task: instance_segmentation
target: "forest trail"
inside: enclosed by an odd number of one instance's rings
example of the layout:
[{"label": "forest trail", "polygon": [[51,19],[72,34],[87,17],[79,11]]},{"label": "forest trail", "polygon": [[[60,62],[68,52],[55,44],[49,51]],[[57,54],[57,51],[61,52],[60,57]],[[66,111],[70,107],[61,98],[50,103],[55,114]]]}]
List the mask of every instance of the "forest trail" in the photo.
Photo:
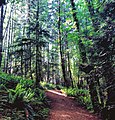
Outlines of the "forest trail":
[{"label": "forest trail", "polygon": [[48,118],[48,120],[99,120],[99,118],[98,118],[94,115],[93,115],[86,110],[81,107],[78,105],[76,103],[72,98],[68,97],[64,94],[63,94],[59,91],[53,90],[49,90],[45,92],[47,93],[46,94],[51,101],[51,107],[50,114]]}]

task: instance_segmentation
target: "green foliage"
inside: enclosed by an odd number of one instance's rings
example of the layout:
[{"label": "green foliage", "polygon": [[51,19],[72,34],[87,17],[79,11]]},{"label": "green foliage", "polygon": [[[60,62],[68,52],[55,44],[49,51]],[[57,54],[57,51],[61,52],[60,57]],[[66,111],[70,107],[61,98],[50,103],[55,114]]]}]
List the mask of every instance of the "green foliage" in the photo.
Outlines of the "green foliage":
[{"label": "green foliage", "polygon": [[77,93],[77,98],[78,102],[84,106],[86,106],[87,109],[92,110],[93,109],[91,100],[90,95],[88,90],[80,89],[79,89]]},{"label": "green foliage", "polygon": [[64,87],[60,85],[56,85],[51,83],[43,82],[41,82],[41,86],[45,89],[50,89],[48,90],[55,89],[59,89],[59,90],[63,88]]},{"label": "green foliage", "polygon": [[41,86],[45,89],[55,89],[56,87],[56,85],[45,82],[41,82]]},{"label": "green foliage", "polygon": [[[34,88],[34,87],[30,85],[32,85],[32,81],[31,79],[28,83],[28,80],[24,81],[23,80],[21,77],[16,77],[11,75],[11,76],[4,73],[1,73],[0,79],[1,78],[0,90],[0,111],[2,114],[4,119],[21,120],[19,119],[23,120],[27,119],[28,120],[32,120],[44,118],[42,119],[44,120],[45,118],[48,114],[49,109],[47,107],[47,100],[43,90],[42,90],[38,88]],[[8,84],[5,83],[9,82],[11,86],[15,82],[13,81],[17,81],[17,82],[16,86],[12,88],[6,85]],[[9,77],[6,77],[7,76]]]},{"label": "green foliage", "polygon": [[34,84],[34,80],[29,79],[25,79],[19,76],[15,76],[10,74],[5,74],[7,73],[0,72],[0,84],[2,84],[7,88],[13,88],[11,89],[15,88],[18,83],[19,83],[25,86],[25,87],[29,87],[33,85]]},{"label": "green foliage", "polygon": [[31,90],[33,89],[28,88],[26,91],[26,87],[25,89],[21,84],[17,84],[16,88],[14,89],[10,89],[8,90],[9,94],[9,103],[16,104],[16,102],[20,102],[18,101],[23,102],[23,101],[26,102],[30,102],[32,99],[34,95],[34,91]]},{"label": "green foliage", "polygon": [[76,88],[67,88],[69,89],[65,88],[61,90],[63,91],[61,92],[65,92],[68,96],[72,96],[75,97],[77,93],[78,89]]},{"label": "green foliage", "polygon": [[63,91],[61,92],[65,92],[68,96],[76,97],[75,98],[81,105],[85,106],[88,110],[92,110],[92,104],[89,92],[88,90],[75,88],[67,88],[69,89],[65,88],[61,90]]}]

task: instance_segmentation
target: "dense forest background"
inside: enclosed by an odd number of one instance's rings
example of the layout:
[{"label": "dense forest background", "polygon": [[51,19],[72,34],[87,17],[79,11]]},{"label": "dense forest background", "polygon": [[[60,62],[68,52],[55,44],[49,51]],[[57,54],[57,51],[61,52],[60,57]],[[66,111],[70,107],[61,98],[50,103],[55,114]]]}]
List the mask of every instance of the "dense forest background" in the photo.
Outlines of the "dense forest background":
[{"label": "dense forest background", "polygon": [[[115,116],[115,50],[115,4],[114,0],[5,0],[1,0],[0,3],[0,67],[1,71],[10,74],[17,76],[21,76],[24,78],[31,79],[35,82],[32,84],[36,87],[40,88],[40,82],[53,83],[51,84],[60,85],[72,90],[76,88],[82,92],[87,91],[90,96],[92,106],[95,113],[101,114],[102,118],[106,120],[114,120]],[[86,98],[83,98],[86,102],[87,98],[87,96],[80,95]]]}]

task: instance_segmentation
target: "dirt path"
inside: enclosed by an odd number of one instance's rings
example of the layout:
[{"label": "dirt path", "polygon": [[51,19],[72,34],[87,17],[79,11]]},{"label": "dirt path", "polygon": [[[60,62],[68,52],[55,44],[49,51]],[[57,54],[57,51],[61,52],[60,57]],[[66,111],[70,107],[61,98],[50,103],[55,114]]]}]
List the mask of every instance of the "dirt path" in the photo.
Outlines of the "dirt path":
[{"label": "dirt path", "polygon": [[83,108],[76,104],[76,103],[73,99],[66,96],[66,95],[53,90],[48,90],[46,93],[46,95],[50,98],[51,102],[51,107],[50,114],[48,120],[99,120],[98,118],[87,111],[83,109]]}]

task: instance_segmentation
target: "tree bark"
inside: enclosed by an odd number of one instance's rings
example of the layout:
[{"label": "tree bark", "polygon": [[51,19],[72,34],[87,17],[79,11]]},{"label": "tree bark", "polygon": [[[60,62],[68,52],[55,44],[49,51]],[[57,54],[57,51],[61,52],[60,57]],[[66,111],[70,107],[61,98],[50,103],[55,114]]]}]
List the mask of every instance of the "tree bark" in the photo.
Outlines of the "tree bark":
[{"label": "tree bark", "polygon": [[2,56],[2,50],[3,38],[3,11],[4,9],[2,4],[1,9],[1,11],[0,15],[1,13],[0,20],[0,67],[1,69]]},{"label": "tree bark", "polygon": [[36,19],[36,79],[35,86],[38,87],[40,86],[41,76],[41,61],[40,57],[41,57],[40,45],[39,32],[39,4],[40,6],[39,2],[41,1],[38,0],[37,6]]},{"label": "tree bark", "polygon": [[[72,77],[71,66],[70,61],[70,57],[69,50],[67,53],[68,65],[69,76],[71,83],[72,89],[74,86]],[[68,50],[69,49],[68,45],[68,41],[66,41],[67,49]]]},{"label": "tree bark", "polygon": [[[98,112],[99,108],[99,102],[97,94],[97,92],[95,84],[94,84],[95,79],[93,77],[94,77],[93,74],[91,80],[90,78],[89,84],[89,88],[92,102],[93,106],[95,112]],[[76,11],[75,4],[74,0],[70,0],[72,8],[73,13],[73,17],[76,24],[77,31],[80,32],[79,23],[78,18],[77,20],[77,15]],[[84,52],[85,47],[81,40],[79,40],[79,48],[82,59],[82,62],[87,62],[86,54],[85,50]],[[94,80],[94,81],[92,80],[93,78]]]},{"label": "tree bark", "polygon": [[[74,0],[70,0],[72,8],[73,16],[74,21],[76,26],[77,32],[80,32],[80,28],[79,21],[77,18],[77,10],[76,9]],[[82,40],[80,40],[78,41],[80,53],[81,54],[81,58],[83,63],[87,62],[86,53],[84,43],[83,45]]]},{"label": "tree bark", "polygon": [[97,113],[99,112],[99,105],[98,96],[97,92],[94,78],[92,78],[92,74],[90,77],[87,77],[87,81],[89,86],[90,96],[91,94],[91,99],[93,107],[94,112]]},{"label": "tree bark", "polygon": [[64,85],[67,87],[69,87],[68,82],[66,78],[65,66],[65,62],[63,57],[62,48],[61,35],[61,16],[60,15],[61,13],[60,0],[58,0],[58,7],[59,5],[58,11],[59,15],[58,20],[58,32],[59,44],[60,52],[61,64],[63,77],[64,81]]}]

